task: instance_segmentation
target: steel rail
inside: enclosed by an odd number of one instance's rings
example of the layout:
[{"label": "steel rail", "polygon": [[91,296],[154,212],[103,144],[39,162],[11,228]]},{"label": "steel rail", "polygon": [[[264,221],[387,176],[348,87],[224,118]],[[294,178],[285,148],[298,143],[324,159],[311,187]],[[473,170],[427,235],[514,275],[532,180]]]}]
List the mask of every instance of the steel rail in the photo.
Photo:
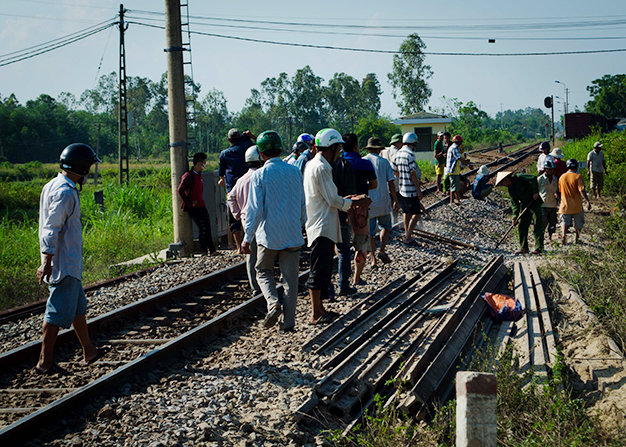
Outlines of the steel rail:
[{"label": "steel rail", "polygon": [[[263,307],[265,301],[263,295],[259,294],[245,302],[224,312],[211,320],[187,332],[139,357],[86,385],[68,394],[6,427],[0,430],[0,443],[6,445],[27,439],[32,435],[34,428],[38,430],[44,425],[55,421],[57,417],[75,409],[94,398],[116,389],[119,384],[149,370],[155,364],[163,365],[174,360],[185,350],[196,345],[221,329],[234,319],[245,315]],[[201,290],[208,277],[216,275],[212,274],[197,280],[192,281],[193,285],[188,284],[175,288],[181,293],[185,295],[191,290]],[[299,281],[305,280],[308,276],[310,269],[299,273]],[[234,271],[241,266],[238,265],[224,269]],[[173,293],[172,289],[159,295]],[[277,288],[282,291],[282,285]]]}]

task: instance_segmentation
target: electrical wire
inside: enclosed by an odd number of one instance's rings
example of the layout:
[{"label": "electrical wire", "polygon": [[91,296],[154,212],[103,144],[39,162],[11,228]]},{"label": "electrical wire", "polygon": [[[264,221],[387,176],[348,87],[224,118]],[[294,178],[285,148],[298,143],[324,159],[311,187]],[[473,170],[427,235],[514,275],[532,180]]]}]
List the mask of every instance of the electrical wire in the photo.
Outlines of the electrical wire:
[{"label": "electrical wire", "polygon": [[6,58],[0,60],[0,67],[12,64],[24,60],[46,53],[71,44],[103,31],[117,24],[114,22],[92,30],[54,44],[50,44],[31,51]]},{"label": "electrical wire", "polygon": [[[291,32],[301,34],[314,34],[339,35],[377,37],[402,38],[406,38],[408,34],[393,34],[377,33],[338,31],[334,31],[326,30],[322,31],[306,29],[281,28],[257,26],[218,24],[199,22],[191,22],[195,26],[201,26],[221,28],[232,28],[252,30],[287,32]],[[515,41],[567,41],[590,40],[626,40],[626,36],[604,36],[600,37],[495,37],[496,40]],[[484,41],[495,38],[493,37],[459,36],[420,35],[420,38],[425,39],[458,40],[475,40]],[[136,17],[132,15],[125,15],[128,19],[132,20],[155,21],[153,22],[163,23],[163,19],[155,18]]]},{"label": "electrical wire", "polygon": [[[561,28],[571,28],[577,30],[583,27],[595,27],[622,26],[626,25],[626,19],[612,19],[605,20],[566,22],[558,22],[503,24],[494,24],[490,25],[480,24],[459,24],[458,20],[454,20],[454,29],[459,30],[479,30],[488,31],[517,29],[522,30],[540,30]],[[368,25],[348,23],[344,24],[338,24],[301,22],[266,20],[234,18],[225,18],[210,16],[189,15],[191,19],[209,20],[225,22],[267,24],[306,27],[333,28],[380,29],[392,29],[396,30],[403,29],[415,30],[424,29],[440,29],[442,25],[413,25],[409,26],[401,25]],[[141,10],[128,10],[136,13],[163,16],[164,12]]]},{"label": "electrical wire", "polygon": [[[191,33],[205,36],[244,41],[276,45],[298,47],[335,50],[358,52],[388,54],[401,54],[396,50],[388,50],[361,48],[345,47],[287,42],[274,41],[268,40],[226,35],[196,31],[191,31]],[[626,48],[618,49],[587,50],[567,51],[539,52],[509,53],[477,53],[455,52],[421,52],[418,54],[441,56],[537,56],[560,55],[589,54],[626,52]],[[160,29],[166,29],[163,26],[132,21],[126,23]]]}]

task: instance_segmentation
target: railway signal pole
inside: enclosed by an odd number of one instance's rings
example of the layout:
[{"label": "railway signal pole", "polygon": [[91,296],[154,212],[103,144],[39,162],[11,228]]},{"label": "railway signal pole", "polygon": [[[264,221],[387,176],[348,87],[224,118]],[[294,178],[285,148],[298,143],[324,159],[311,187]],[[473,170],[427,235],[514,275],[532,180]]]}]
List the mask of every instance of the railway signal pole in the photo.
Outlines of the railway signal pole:
[{"label": "railway signal pole", "polygon": [[125,10],[123,4],[120,4],[119,21],[120,38],[119,41],[120,45],[119,54],[119,102],[118,125],[118,142],[119,164],[119,181],[120,185],[129,184],[128,135],[128,121],[127,98],[126,70],[125,51],[125,43],[124,34],[127,27],[124,22],[124,16]]},{"label": "railway signal pole", "polygon": [[186,256],[190,255],[192,244],[192,228],[190,215],[181,211],[181,200],[178,194],[177,189],[183,174],[188,168],[188,146],[183,64],[183,52],[181,26],[181,15],[180,0],[165,0],[166,30],[166,45],[168,80],[168,101],[169,137],[171,172],[173,215],[174,239],[180,254]]}]

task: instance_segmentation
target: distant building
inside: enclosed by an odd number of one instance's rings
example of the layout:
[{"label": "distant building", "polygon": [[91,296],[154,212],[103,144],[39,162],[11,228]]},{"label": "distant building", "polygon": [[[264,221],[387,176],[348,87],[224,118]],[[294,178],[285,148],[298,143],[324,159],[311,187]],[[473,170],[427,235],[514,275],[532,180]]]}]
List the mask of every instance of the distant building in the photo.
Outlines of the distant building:
[{"label": "distant building", "polygon": [[432,153],[435,140],[439,131],[445,132],[448,125],[452,123],[452,119],[446,116],[428,112],[419,112],[417,113],[401,117],[393,121],[393,123],[401,126],[402,133],[413,132],[417,134],[418,138],[417,148],[415,151],[417,160],[425,160],[434,163]]}]

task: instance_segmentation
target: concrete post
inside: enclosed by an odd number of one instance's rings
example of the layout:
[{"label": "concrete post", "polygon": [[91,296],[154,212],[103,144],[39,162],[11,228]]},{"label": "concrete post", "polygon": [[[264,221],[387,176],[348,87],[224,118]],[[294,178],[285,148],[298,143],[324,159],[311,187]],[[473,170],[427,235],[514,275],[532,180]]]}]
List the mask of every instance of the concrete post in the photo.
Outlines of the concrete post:
[{"label": "concrete post", "polygon": [[190,254],[192,246],[192,226],[189,214],[181,211],[181,201],[177,191],[182,175],[188,168],[188,149],[184,83],[180,6],[180,0],[165,0],[166,28],[166,46],[168,77],[168,106],[171,174],[173,214],[174,240],[176,244],[180,244],[180,255],[185,256]]},{"label": "concrete post", "polygon": [[497,384],[495,375],[491,374],[467,371],[461,371],[456,373],[456,393],[457,397],[456,412],[456,447],[497,447],[497,415],[496,411],[497,395]]}]

